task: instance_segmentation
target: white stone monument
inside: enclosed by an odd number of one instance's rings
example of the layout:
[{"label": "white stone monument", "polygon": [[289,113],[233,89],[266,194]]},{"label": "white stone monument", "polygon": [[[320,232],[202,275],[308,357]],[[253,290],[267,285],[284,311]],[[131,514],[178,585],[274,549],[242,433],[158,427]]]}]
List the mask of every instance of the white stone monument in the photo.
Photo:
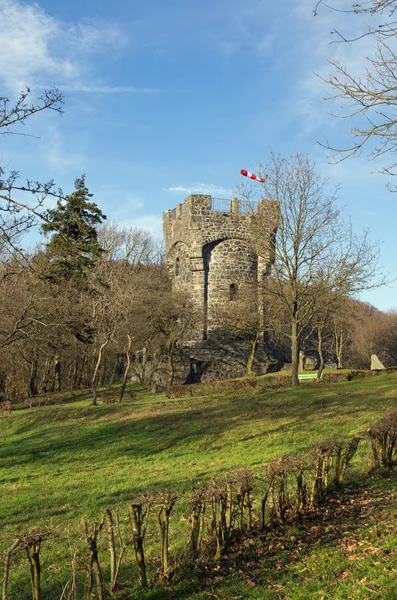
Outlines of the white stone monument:
[{"label": "white stone monument", "polygon": [[385,369],[385,368],[383,364],[375,354],[371,355],[371,370],[381,370]]}]

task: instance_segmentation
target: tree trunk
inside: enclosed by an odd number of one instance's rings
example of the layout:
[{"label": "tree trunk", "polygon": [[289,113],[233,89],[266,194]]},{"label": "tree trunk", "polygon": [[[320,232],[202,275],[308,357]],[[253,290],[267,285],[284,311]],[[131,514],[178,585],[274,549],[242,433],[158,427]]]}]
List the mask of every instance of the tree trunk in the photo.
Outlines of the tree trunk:
[{"label": "tree trunk", "polygon": [[98,539],[104,523],[103,520],[99,526],[95,523],[93,526],[92,533],[90,533],[87,523],[84,520],[83,524],[88,548],[87,577],[84,600],[90,600],[92,596],[93,580],[93,574],[95,577],[98,600],[104,600],[103,580],[98,555]]},{"label": "tree trunk", "polygon": [[104,597],[103,582],[102,575],[99,563],[97,557],[93,564],[93,571],[95,576],[97,591],[98,596],[98,600],[104,600],[105,596]]},{"label": "tree trunk", "polygon": [[169,374],[168,385],[171,386],[173,385],[174,377],[174,365],[173,354],[175,346],[175,342],[171,341],[168,345],[168,372]]},{"label": "tree trunk", "polygon": [[197,510],[194,510],[191,519],[192,527],[191,532],[191,536],[187,547],[185,551],[185,556],[189,558],[193,563],[198,557],[199,553],[200,541],[202,518],[202,512],[205,509],[200,506]]},{"label": "tree trunk", "polygon": [[15,539],[11,547],[5,552],[4,569],[3,581],[2,590],[2,600],[7,600],[8,597],[7,594],[8,581],[11,563],[11,557],[15,550],[16,550],[20,543],[20,539]]},{"label": "tree trunk", "polygon": [[92,405],[97,407],[97,395],[96,391],[97,383],[97,378],[100,365],[102,361],[103,351],[111,339],[109,335],[104,342],[100,345],[98,354],[98,358],[95,365],[94,371],[91,382],[91,386],[93,395],[93,400]]},{"label": "tree trunk", "polygon": [[305,354],[301,349],[299,352],[299,372],[304,372],[305,366]]},{"label": "tree trunk", "polygon": [[43,375],[41,382],[41,391],[46,394],[48,387],[48,385],[50,377],[50,372],[52,364],[52,360],[50,360],[46,358],[44,370]]},{"label": "tree trunk", "polygon": [[144,534],[145,527],[143,522],[142,507],[136,507],[130,504],[129,503],[128,508],[130,523],[133,535],[133,542],[135,555],[138,571],[141,587],[144,588],[148,586],[144,549]]},{"label": "tree trunk", "polygon": [[341,331],[338,333],[336,329],[334,334],[335,344],[335,352],[337,360],[337,369],[342,369],[343,367],[342,357],[343,347],[343,332]]},{"label": "tree trunk", "polygon": [[161,563],[164,577],[167,578],[169,571],[169,559],[168,555],[169,535],[169,515],[165,507],[162,507],[158,516],[158,520],[160,537],[160,543]]},{"label": "tree trunk", "polygon": [[141,587],[144,588],[148,585],[146,569],[145,559],[143,546],[143,542],[140,538],[134,541],[134,549],[137,563],[140,582]]},{"label": "tree trunk", "polygon": [[73,389],[78,389],[79,372],[80,368],[81,358],[77,353],[76,356],[74,363],[73,383]]},{"label": "tree trunk", "polygon": [[82,357],[81,363],[78,372],[78,376],[76,389],[79,389],[83,387],[87,387],[87,363],[88,365],[87,355],[84,353]]},{"label": "tree trunk", "polygon": [[38,391],[37,381],[38,369],[38,358],[36,355],[33,359],[31,366],[30,374],[29,387],[29,397],[33,397],[37,395]]},{"label": "tree trunk", "polygon": [[246,372],[245,376],[250,378],[253,374],[252,369],[254,361],[257,348],[260,340],[261,334],[262,333],[256,333],[254,338],[251,342],[251,346],[250,353],[248,357],[246,368]]},{"label": "tree trunk", "polygon": [[29,562],[32,590],[32,600],[41,600],[40,575],[41,569],[39,556],[40,552],[40,542],[35,542],[27,547],[26,550]]},{"label": "tree trunk", "polygon": [[39,557],[39,549],[38,545],[36,545],[32,554],[32,559],[34,566],[34,600],[40,600],[41,596],[40,579],[40,575],[41,569]]},{"label": "tree trunk", "polygon": [[113,517],[112,513],[110,509],[106,509],[105,514],[107,523],[108,543],[110,558],[110,586],[109,584],[110,593],[113,594],[116,584],[116,569],[117,561],[115,541],[114,532],[114,526]]},{"label": "tree trunk", "polygon": [[322,330],[323,332],[322,327],[319,326],[317,329],[318,337],[318,352],[320,361],[319,368],[317,374],[317,379],[320,379],[325,366],[324,356],[323,351],[322,342],[323,344]]},{"label": "tree trunk", "polygon": [[130,370],[131,358],[130,354],[132,342],[131,335],[127,334],[128,341],[128,345],[126,354],[127,360],[123,376],[122,386],[121,387],[119,401],[121,403],[123,399],[128,378],[129,368]]},{"label": "tree trunk", "polygon": [[61,364],[58,358],[58,357],[55,358],[54,377],[54,391],[59,392],[61,391]]},{"label": "tree trunk", "polygon": [[291,386],[294,387],[299,385],[298,373],[299,365],[299,356],[298,333],[298,327],[297,323],[295,319],[293,319],[291,327],[291,353],[292,357],[291,372]]},{"label": "tree trunk", "polygon": [[145,384],[146,384],[146,378],[147,372],[146,374],[147,360],[147,349],[145,346],[142,351],[142,359],[141,366],[142,364],[141,378],[141,382]]}]

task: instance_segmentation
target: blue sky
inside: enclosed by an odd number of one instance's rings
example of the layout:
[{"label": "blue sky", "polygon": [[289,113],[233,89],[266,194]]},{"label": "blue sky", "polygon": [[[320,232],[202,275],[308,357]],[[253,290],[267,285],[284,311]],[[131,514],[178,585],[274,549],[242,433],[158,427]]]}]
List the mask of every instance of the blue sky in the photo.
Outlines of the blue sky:
[{"label": "blue sky", "polygon": [[[53,177],[66,193],[72,190],[75,177],[85,173],[87,183],[101,209],[112,219],[161,233],[161,215],[191,192],[209,193],[217,197],[230,197],[240,179],[240,169],[254,170],[258,161],[265,162],[271,150],[277,153],[306,152],[316,161],[321,174],[342,185],[340,200],[359,231],[369,226],[372,239],[382,241],[382,265],[395,276],[397,197],[386,190],[386,178],[370,173],[374,167],[363,155],[335,166],[327,164],[326,152],[315,140],[343,143],[348,137],[348,124],[331,118],[326,112],[332,107],[322,99],[327,91],[313,72],[328,73],[327,59],[336,54],[357,73],[363,66],[363,55],[371,51],[371,41],[367,38],[354,45],[330,44],[333,27],[353,31],[362,26],[358,19],[323,10],[314,18],[312,0],[279,0],[278,4],[263,0],[94,0],[42,0],[36,3],[0,0],[0,94],[12,97],[27,84],[38,91],[49,86],[58,86],[65,94],[65,116],[45,112],[30,122],[28,131],[40,137],[8,137],[1,140],[0,156],[3,164],[20,171],[25,178],[46,180]],[[396,284],[363,295],[364,299],[383,309],[397,307]]]}]

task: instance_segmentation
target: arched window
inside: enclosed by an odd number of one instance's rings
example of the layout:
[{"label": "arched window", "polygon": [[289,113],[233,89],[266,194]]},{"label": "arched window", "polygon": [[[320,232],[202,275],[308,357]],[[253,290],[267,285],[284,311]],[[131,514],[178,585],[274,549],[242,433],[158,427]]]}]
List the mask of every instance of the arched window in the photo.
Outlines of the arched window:
[{"label": "arched window", "polygon": [[236,300],[237,296],[237,287],[235,283],[230,283],[229,288],[229,300],[232,301]]},{"label": "arched window", "polygon": [[180,272],[180,261],[179,257],[177,257],[175,263],[175,275],[178,276],[179,276]]}]

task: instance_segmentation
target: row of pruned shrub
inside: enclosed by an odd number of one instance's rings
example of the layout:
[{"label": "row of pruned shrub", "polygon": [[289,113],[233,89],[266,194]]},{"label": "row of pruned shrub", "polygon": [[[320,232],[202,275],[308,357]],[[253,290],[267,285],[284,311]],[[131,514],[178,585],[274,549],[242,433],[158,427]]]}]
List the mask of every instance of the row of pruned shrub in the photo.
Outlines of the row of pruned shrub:
[{"label": "row of pruned shrub", "polygon": [[[133,587],[147,587],[151,580],[169,581],[179,566],[209,560],[218,561],[233,539],[241,538],[255,528],[275,527],[326,502],[330,489],[339,487],[344,481],[348,467],[358,448],[360,437],[342,440],[328,440],[313,446],[305,452],[283,456],[269,463],[263,464],[255,473],[249,468],[234,468],[224,474],[198,486],[189,494],[182,495],[174,490],[165,490],[133,497],[126,505],[106,508],[94,524],[83,521],[79,541],[63,540],[72,551],[70,575],[57,597],[65,600],[119,598],[128,598]],[[17,535],[4,555],[4,575],[2,600],[8,600],[8,583],[13,565],[23,566],[24,556],[30,576],[33,600],[41,600],[41,548],[56,536],[63,538],[62,533],[45,528],[34,528]],[[373,467],[386,467],[391,465],[397,449],[397,406],[368,429],[366,435],[369,440]],[[174,532],[171,518],[178,503],[178,521],[186,524],[185,542],[181,551],[170,553],[170,537]],[[129,570],[131,548],[135,559],[135,575]],[[124,580],[121,586],[119,577],[122,571]],[[145,551],[150,538],[150,552]]]},{"label": "row of pruned shrub", "polygon": [[[291,374],[287,371],[283,371],[258,379],[254,377],[249,377],[236,379],[218,380],[204,383],[175,385],[169,386],[166,391],[167,398],[176,398],[202,396],[224,392],[254,389],[258,386],[261,389],[287,387],[290,385]],[[322,377],[318,382],[330,382],[345,381],[355,377],[348,372],[343,371],[339,372],[323,372]]]},{"label": "row of pruned shrub", "polygon": [[390,410],[387,414],[374,424],[369,427],[367,431],[367,436],[370,440],[372,453],[372,465],[374,468],[385,467],[390,467],[393,463],[393,459],[397,452],[397,406]]},{"label": "row of pruned shrub", "polygon": [[242,390],[247,389],[255,389],[257,384],[257,379],[254,377],[248,377],[244,378],[236,379],[219,380],[197,384],[172,385],[167,388],[166,392],[167,398],[178,398],[190,396],[203,396],[217,393]]},{"label": "row of pruned shrub", "polygon": [[[201,558],[218,560],[234,538],[259,525],[263,527],[270,523],[284,522],[288,518],[314,506],[325,499],[330,485],[342,483],[347,467],[360,441],[356,438],[346,442],[329,441],[314,447],[307,453],[283,457],[263,466],[256,476],[250,469],[236,468],[197,487],[189,496],[187,513],[184,519],[189,528],[184,549],[178,557],[169,555],[170,518],[176,504],[182,498],[177,492],[166,490],[133,498],[127,506],[106,509],[97,523],[82,522],[82,539],[73,550],[70,577],[63,591],[63,598],[88,600],[93,597],[103,600],[107,594],[116,595],[120,572],[129,548],[133,548],[139,585],[145,588],[148,584],[147,561],[145,546],[148,530],[151,537],[157,528],[159,552],[158,562],[162,580],[169,580],[178,564],[197,561]],[[34,528],[17,536],[5,555],[3,591],[7,590],[11,566],[15,560],[22,560],[23,555],[27,556],[32,588],[32,600],[41,600],[41,568],[40,553],[42,544],[60,533],[44,528]],[[9,598],[4,591],[3,598]]]}]

